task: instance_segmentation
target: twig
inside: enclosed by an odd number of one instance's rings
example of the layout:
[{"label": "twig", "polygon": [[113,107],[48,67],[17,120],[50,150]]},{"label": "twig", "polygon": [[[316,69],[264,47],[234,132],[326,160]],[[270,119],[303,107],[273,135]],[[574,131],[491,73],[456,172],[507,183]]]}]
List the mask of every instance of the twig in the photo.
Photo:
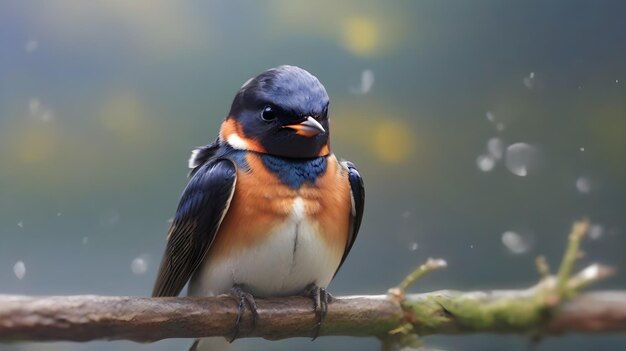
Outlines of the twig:
[{"label": "twig", "polygon": [[421,344],[420,335],[447,327],[452,321],[479,331],[486,326],[495,326],[497,330],[525,330],[525,333],[537,337],[546,334],[544,323],[550,320],[559,305],[566,299],[575,296],[582,289],[595,282],[613,274],[613,268],[593,264],[575,276],[571,277],[574,264],[581,256],[580,243],[589,228],[589,221],[585,219],[575,223],[570,234],[567,247],[556,277],[550,276],[550,269],[546,260],[542,255],[536,258],[536,266],[541,278],[540,282],[534,287],[514,300],[499,300],[493,301],[480,294],[476,296],[468,295],[460,296],[455,294],[451,297],[447,295],[430,296],[420,304],[405,299],[404,290],[428,272],[446,265],[444,260],[440,266],[432,258],[404,279],[398,287],[389,290],[389,297],[401,303],[405,311],[405,323],[389,331],[387,336],[381,337],[383,350],[394,350],[406,347],[414,348]]},{"label": "twig", "polygon": [[558,271],[556,287],[558,292],[561,294],[565,294],[568,281],[570,278],[574,263],[578,257],[580,244],[582,239],[588,230],[589,226],[589,221],[586,219],[575,223],[569,236],[569,240],[567,248]]},{"label": "twig", "polygon": [[546,256],[538,256],[535,261],[538,272],[542,280],[548,278],[550,275],[550,268],[545,257]]},{"label": "twig", "polygon": [[447,267],[447,262],[442,259],[435,259],[429,258],[426,263],[425,263],[420,266],[406,277],[397,287],[403,291],[407,289],[420,279],[425,275],[436,270]]}]

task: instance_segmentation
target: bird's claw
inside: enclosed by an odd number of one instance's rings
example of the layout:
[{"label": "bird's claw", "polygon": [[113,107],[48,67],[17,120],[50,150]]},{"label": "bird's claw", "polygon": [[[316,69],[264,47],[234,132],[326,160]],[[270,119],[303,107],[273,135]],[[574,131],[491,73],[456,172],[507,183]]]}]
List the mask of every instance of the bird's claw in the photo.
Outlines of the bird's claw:
[{"label": "bird's claw", "polygon": [[312,298],[317,321],[315,327],[314,336],[313,334],[312,340],[315,340],[319,335],[321,330],[322,324],[327,314],[328,310],[328,305],[333,299],[332,295],[326,291],[326,289],[319,287],[312,282],[305,290],[306,295]]},{"label": "bird's claw", "polygon": [[244,286],[239,284],[235,284],[231,289],[230,295],[237,301],[237,314],[232,338],[228,342],[233,342],[237,337],[239,333],[242,317],[245,311],[246,306],[251,311],[252,315],[252,326],[254,330],[257,321],[259,317],[255,300],[253,295],[244,290]]}]

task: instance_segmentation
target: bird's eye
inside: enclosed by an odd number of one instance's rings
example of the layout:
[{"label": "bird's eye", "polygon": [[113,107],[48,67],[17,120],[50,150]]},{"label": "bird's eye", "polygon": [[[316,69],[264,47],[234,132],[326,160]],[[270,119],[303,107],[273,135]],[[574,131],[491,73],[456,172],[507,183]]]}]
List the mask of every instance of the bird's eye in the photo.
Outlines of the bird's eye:
[{"label": "bird's eye", "polygon": [[267,105],[269,106],[265,106],[261,113],[261,118],[265,121],[269,121],[273,120],[277,118],[277,114],[275,109],[271,106]]}]

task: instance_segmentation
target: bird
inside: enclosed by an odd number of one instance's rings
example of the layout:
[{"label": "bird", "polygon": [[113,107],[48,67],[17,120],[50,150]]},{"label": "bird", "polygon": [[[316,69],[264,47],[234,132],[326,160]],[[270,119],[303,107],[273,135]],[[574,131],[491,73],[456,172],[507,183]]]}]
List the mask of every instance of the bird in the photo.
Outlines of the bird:
[{"label": "bird", "polygon": [[152,293],[153,297],[178,296],[187,283],[188,296],[212,296],[228,294],[237,300],[237,314],[231,342],[238,336],[241,319],[246,308],[251,310],[254,324],[258,320],[255,298],[305,295],[312,299],[317,322],[313,338],[317,337],[332,297],[326,289],[345,261],[357,237],[363,216],[365,195],[363,179],[353,163],[340,160],[330,151],[329,97],[324,86],[314,75],[296,66],[284,65],[267,70],[245,82],[235,95],[229,113],[222,123],[216,140],[208,145],[194,149],[189,160],[189,181],[182,193],[176,212],[168,232],[166,246]]}]

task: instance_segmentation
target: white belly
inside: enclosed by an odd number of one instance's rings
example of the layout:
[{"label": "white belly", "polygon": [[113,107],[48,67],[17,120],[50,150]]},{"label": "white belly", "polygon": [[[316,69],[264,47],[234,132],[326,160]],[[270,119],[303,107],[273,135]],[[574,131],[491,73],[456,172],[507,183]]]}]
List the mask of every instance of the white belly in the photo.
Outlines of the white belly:
[{"label": "white belly", "polygon": [[316,231],[316,226],[304,217],[301,200],[297,199],[294,203],[292,214],[286,222],[271,233],[262,245],[251,247],[227,258],[217,261],[207,257],[192,279],[189,288],[189,295],[196,296],[210,296],[229,292],[233,284],[242,284],[246,286],[246,290],[258,297],[292,295],[301,293],[309,284],[313,283],[322,288],[326,288],[330,282],[340,262],[341,255],[329,248]]}]

